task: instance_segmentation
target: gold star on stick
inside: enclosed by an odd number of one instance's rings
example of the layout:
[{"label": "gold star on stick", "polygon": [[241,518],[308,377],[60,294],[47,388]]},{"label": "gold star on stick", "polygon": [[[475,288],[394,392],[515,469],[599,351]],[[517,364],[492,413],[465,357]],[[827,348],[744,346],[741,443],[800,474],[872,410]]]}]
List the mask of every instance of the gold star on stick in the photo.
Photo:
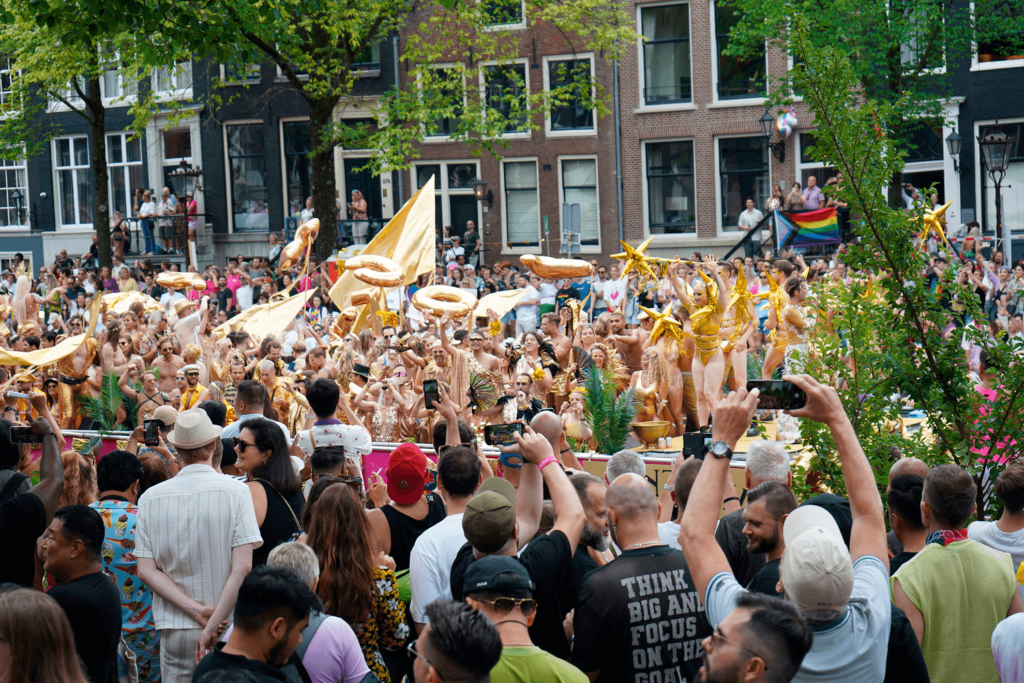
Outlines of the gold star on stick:
[{"label": "gold star on stick", "polygon": [[646,239],[642,244],[635,248],[620,239],[620,243],[625,251],[621,253],[612,255],[613,258],[625,261],[621,277],[625,277],[631,270],[635,269],[643,277],[653,281],[657,280],[653,271],[647,261],[647,258],[644,252],[649,246],[654,237]]},{"label": "gold star on stick", "polygon": [[672,316],[671,309],[664,312],[658,312],[640,305],[639,308],[655,323],[649,337],[650,343],[654,344],[661,335],[666,334],[672,337],[680,344],[684,343],[682,325]]},{"label": "gold star on stick", "polygon": [[920,220],[923,224],[920,239],[921,248],[924,249],[928,238],[931,232],[935,233],[945,245],[949,249],[949,244],[944,233],[942,226],[942,220],[945,212],[953,202],[953,199],[945,204],[932,210],[926,211]]}]

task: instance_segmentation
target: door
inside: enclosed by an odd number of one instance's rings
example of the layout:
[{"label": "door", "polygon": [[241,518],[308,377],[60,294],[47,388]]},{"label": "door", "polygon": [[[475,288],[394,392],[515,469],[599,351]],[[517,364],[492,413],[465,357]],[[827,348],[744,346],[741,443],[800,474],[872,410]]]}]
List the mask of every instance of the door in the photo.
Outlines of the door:
[{"label": "door", "polygon": [[929,188],[934,184],[934,193],[938,195],[938,201],[940,205],[945,202],[944,183],[944,171],[940,169],[939,170],[919,171],[905,170],[903,174],[903,182],[912,184],[927,204],[929,197],[924,196]]},{"label": "door", "polygon": [[[450,203],[450,213],[452,234],[459,235],[460,239],[464,238],[467,221],[472,220],[476,225],[478,222],[478,202],[474,195],[450,195],[449,199]],[[479,225],[477,233],[479,236]]]},{"label": "door", "polygon": [[379,177],[373,176],[369,168],[361,168],[367,166],[369,160],[365,158],[345,158],[344,162],[345,178],[345,184],[347,196],[343,198],[343,207],[351,201],[351,194],[353,190],[359,190],[367,202],[367,214],[370,219],[380,219],[382,214],[381,186]]}]

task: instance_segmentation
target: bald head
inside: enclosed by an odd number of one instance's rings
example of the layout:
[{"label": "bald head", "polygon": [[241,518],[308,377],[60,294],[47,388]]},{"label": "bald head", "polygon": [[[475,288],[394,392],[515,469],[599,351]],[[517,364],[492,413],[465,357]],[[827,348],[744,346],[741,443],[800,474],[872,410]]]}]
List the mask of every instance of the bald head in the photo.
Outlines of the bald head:
[{"label": "bald head", "polygon": [[557,447],[560,441],[563,428],[561,418],[555,413],[549,411],[545,411],[537,414],[532,420],[530,424],[533,430],[542,435],[551,443],[553,448],[557,450]]},{"label": "bald head", "polygon": [[606,505],[610,510],[614,510],[619,519],[634,522],[640,522],[647,516],[656,522],[658,514],[658,504],[652,486],[645,478],[633,473],[629,473],[618,476],[607,490],[606,497]]},{"label": "bald head", "polygon": [[896,461],[889,470],[888,477],[888,482],[890,487],[896,477],[904,475],[916,475],[926,479],[930,471],[929,466],[919,459],[914,457],[904,457]]}]

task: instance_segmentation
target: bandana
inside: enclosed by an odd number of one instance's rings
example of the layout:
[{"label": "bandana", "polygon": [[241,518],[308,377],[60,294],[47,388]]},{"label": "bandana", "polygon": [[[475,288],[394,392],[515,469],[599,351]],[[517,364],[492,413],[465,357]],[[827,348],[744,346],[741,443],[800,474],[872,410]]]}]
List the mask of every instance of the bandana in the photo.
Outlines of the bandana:
[{"label": "bandana", "polygon": [[926,545],[931,544],[938,544],[944,546],[960,541],[968,540],[968,534],[966,529],[961,529],[957,530],[939,530],[931,532],[926,539]]}]

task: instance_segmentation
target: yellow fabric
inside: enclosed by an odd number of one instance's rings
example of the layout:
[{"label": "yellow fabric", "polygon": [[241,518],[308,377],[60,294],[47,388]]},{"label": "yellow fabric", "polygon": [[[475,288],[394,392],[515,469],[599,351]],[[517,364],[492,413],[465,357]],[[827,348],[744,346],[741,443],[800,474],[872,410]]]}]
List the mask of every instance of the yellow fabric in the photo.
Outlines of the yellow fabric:
[{"label": "yellow fabric", "polygon": [[142,304],[145,313],[151,313],[157,311],[163,311],[164,307],[159,302],[148,295],[135,291],[127,291],[118,293],[106,294],[102,296],[102,300],[107,306],[107,310],[119,316],[122,315],[130,310],[131,305],[137,302]]},{"label": "yellow fabric", "polygon": [[51,348],[27,352],[19,352],[0,348],[0,365],[39,366],[51,364],[71,355],[93,334],[97,322],[99,318],[102,301],[101,297],[94,297],[88,309],[90,322],[86,333],[65,339]]},{"label": "yellow fabric", "polygon": [[[298,314],[309,299],[315,294],[315,290],[308,290],[263,306],[255,306],[217,327],[214,331],[214,337],[223,338],[231,331],[243,329],[255,338],[261,338],[271,334],[281,334],[290,323]],[[244,320],[237,322],[244,316]]]},{"label": "yellow fabric", "polygon": [[474,317],[487,317],[487,310],[490,309],[500,318],[512,311],[526,293],[527,289],[516,289],[514,290],[502,291],[493,293],[485,296],[479,300],[474,310]]},{"label": "yellow fabric", "polygon": [[202,385],[197,383],[196,388],[187,388],[181,398],[181,411],[187,410],[195,407],[199,397],[207,388]]},{"label": "yellow fabric", "polygon": [[[387,257],[400,264],[404,272],[404,285],[412,284],[421,273],[433,272],[435,265],[435,198],[434,193],[435,181],[432,177],[402,208],[388,224],[360,253]],[[348,307],[353,293],[366,286],[350,272],[342,273],[328,294],[340,309]]]}]

